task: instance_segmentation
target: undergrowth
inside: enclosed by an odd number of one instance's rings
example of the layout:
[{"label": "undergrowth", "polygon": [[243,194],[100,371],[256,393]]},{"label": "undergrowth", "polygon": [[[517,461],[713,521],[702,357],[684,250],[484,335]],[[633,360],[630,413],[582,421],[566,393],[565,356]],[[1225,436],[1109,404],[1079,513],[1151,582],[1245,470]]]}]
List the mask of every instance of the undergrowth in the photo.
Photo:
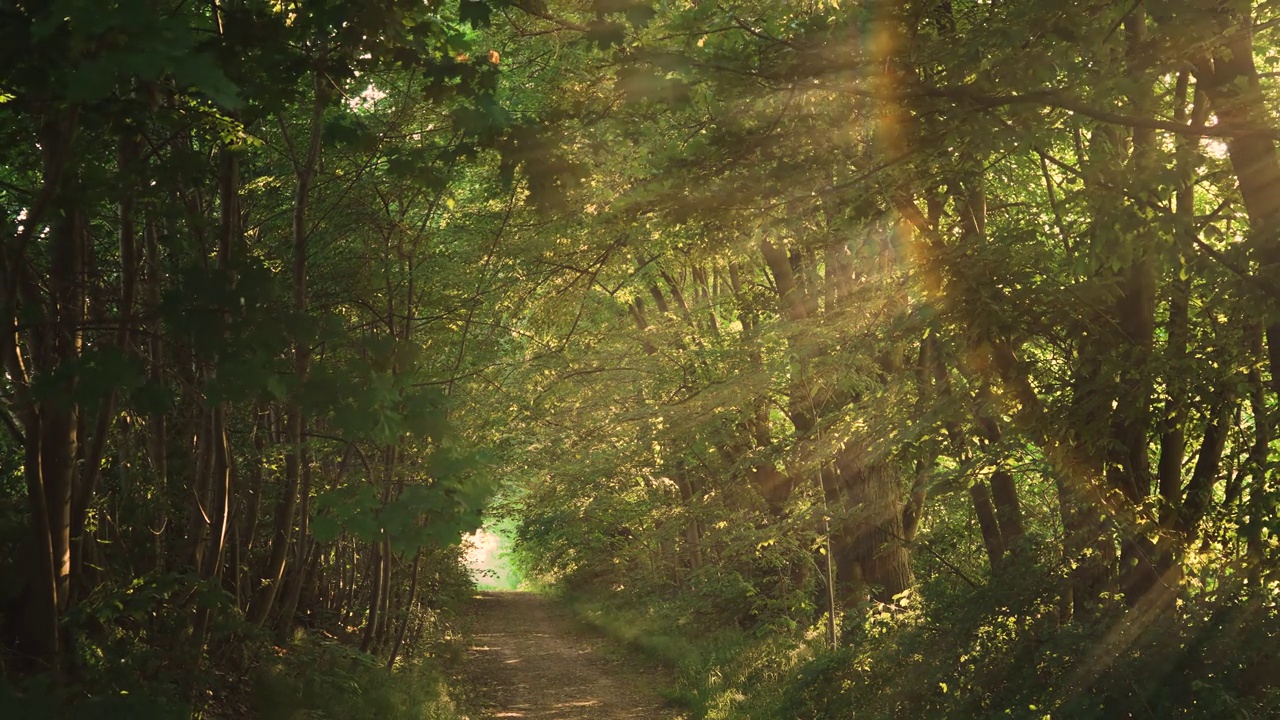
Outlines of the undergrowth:
[{"label": "undergrowth", "polygon": [[206,698],[187,698],[169,672],[135,676],[131,689],[72,686],[56,691],[46,677],[37,677],[20,685],[0,685],[0,716],[6,720],[49,720],[55,718],[82,720],[187,720],[193,717],[215,720],[451,720],[461,717],[447,686],[447,660],[436,657],[417,658],[388,670],[371,656],[318,633],[302,633],[287,647],[262,644],[251,649],[250,667],[239,672],[217,667],[201,670],[211,677]]},{"label": "undergrowth", "polygon": [[1116,609],[1092,620],[1061,623],[1049,583],[1029,572],[1021,582],[1007,577],[1001,584],[957,592],[951,587],[926,585],[894,607],[866,606],[847,615],[839,649],[828,648],[821,621],[807,630],[786,633],[764,623],[745,628],[733,623],[697,621],[681,594],[665,596],[581,591],[566,598],[578,616],[604,633],[674,672],[677,681],[667,694],[697,720],[845,720],[997,720],[1083,720],[1188,718],[1194,720],[1260,720],[1280,716],[1280,619],[1274,598],[1249,598],[1228,589],[1176,598],[1162,610]]},{"label": "undergrowth", "polygon": [[[407,619],[414,630],[405,641],[394,668],[388,668],[385,649],[374,655],[358,651],[360,617],[350,627],[320,608],[309,614],[307,627],[296,627],[288,637],[248,622],[223,592],[200,592],[189,576],[174,574],[148,576],[117,585],[104,583],[67,618],[74,662],[60,685],[46,672],[0,675],[0,720],[404,720],[452,720],[461,717],[447,680],[460,661],[456,610],[472,592],[472,583],[460,563],[445,563],[424,574],[419,587],[432,601],[417,605]],[[185,596],[216,611],[204,652],[199,651],[186,627],[192,610],[180,603]]]},{"label": "undergrowth", "polygon": [[370,656],[336,642],[309,635],[305,640],[263,663],[255,674],[248,698],[254,716],[263,720],[451,720],[459,716],[448,691],[446,675],[440,663],[431,659],[422,659],[388,670]]}]

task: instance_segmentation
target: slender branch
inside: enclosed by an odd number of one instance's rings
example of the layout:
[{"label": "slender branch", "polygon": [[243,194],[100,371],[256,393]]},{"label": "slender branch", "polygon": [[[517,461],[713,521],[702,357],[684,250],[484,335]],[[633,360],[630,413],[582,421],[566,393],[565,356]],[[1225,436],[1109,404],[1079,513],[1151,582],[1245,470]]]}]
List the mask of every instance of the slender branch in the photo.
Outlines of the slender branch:
[{"label": "slender branch", "polygon": [[545,3],[538,0],[514,0],[511,5],[518,8],[529,15],[556,24],[559,29],[587,33],[591,31],[589,27],[554,16],[547,9]]},{"label": "slender branch", "polygon": [[[995,95],[981,93],[969,86],[924,88],[905,94],[909,97],[942,98],[966,102],[977,109],[991,109],[1010,105],[1033,104],[1063,110],[1104,122],[1134,128],[1150,129],[1197,137],[1234,137],[1243,135],[1262,136],[1280,140],[1280,131],[1273,128],[1236,126],[1219,122],[1213,125],[1191,124],[1114,112],[1094,107],[1054,90],[1041,91],[1019,94]],[[854,90],[859,94],[873,94]]]}]

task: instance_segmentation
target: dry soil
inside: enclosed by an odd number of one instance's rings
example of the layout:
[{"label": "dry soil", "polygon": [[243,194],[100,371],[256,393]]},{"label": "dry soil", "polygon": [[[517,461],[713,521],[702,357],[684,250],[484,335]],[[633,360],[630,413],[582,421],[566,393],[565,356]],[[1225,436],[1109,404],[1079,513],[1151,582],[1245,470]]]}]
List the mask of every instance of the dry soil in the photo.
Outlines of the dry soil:
[{"label": "dry soil", "polygon": [[662,672],[622,658],[612,651],[607,641],[577,626],[564,610],[537,594],[518,592],[483,592],[474,599],[472,646],[468,654],[468,672],[476,696],[474,704],[479,718],[522,718],[542,720],[677,720],[681,717],[656,691],[668,680]]}]

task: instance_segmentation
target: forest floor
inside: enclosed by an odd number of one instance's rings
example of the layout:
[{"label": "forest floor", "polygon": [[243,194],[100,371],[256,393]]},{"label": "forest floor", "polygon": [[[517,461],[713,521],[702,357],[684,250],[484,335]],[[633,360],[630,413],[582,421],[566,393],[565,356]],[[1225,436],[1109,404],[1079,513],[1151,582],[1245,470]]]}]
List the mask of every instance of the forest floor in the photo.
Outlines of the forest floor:
[{"label": "forest floor", "polygon": [[526,592],[482,592],[473,600],[471,646],[467,655],[467,669],[478,718],[524,718],[546,720],[676,720],[681,717],[657,692],[668,680],[663,671],[626,656],[607,640],[579,626],[566,610],[545,597]]}]

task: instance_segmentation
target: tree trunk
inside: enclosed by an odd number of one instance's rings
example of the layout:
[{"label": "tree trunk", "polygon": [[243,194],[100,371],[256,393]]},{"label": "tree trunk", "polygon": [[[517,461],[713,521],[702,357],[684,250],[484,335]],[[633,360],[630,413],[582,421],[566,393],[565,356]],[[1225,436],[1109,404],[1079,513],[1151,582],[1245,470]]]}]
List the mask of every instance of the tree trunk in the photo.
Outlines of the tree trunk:
[{"label": "tree trunk", "polygon": [[[301,468],[304,462],[305,420],[300,399],[296,397],[289,403],[286,439],[290,446],[286,459],[285,486],[276,510],[271,554],[260,591],[252,606],[249,621],[254,624],[263,625],[275,604],[282,580],[293,531],[294,518],[300,483]],[[292,222],[293,244],[293,311],[299,318],[307,313],[307,279],[308,245],[307,213],[313,177],[319,160],[322,135],[321,123],[328,96],[327,79],[317,72],[313,78],[314,99],[309,130],[309,146],[304,157],[294,157],[296,180]],[[305,384],[309,371],[311,348],[309,339],[302,337],[296,343],[294,349],[294,370],[300,384]]]},{"label": "tree trunk", "polygon": [[304,451],[304,464],[302,468],[301,495],[301,507],[298,536],[295,544],[295,553],[294,572],[290,574],[284,599],[277,622],[277,637],[282,642],[286,641],[294,625],[296,609],[304,587],[309,566],[308,557],[313,551],[314,543],[309,537],[310,493],[312,469],[310,459],[310,453]]},{"label": "tree trunk", "polygon": [[[1266,284],[1273,301],[1280,299],[1280,284],[1275,279],[1280,276],[1280,159],[1270,134],[1269,112],[1266,106],[1254,60],[1251,17],[1246,13],[1224,17],[1226,27],[1220,45],[1210,58],[1203,58],[1198,64],[1196,71],[1220,124],[1239,129],[1226,139],[1229,157],[1237,178],[1247,214],[1259,269],[1256,276]],[[1280,316],[1273,315],[1266,327],[1272,391],[1280,395]]]},{"label": "tree trunk", "polygon": [[383,565],[388,562],[382,551],[382,543],[373,543],[374,552],[370,570],[372,578],[372,582],[363,637],[360,647],[361,652],[367,653],[371,651],[376,635],[376,630],[380,620],[380,610],[382,606],[382,595],[385,591],[383,587]]},{"label": "tree trunk", "polygon": [[849,449],[838,460],[838,497],[842,500],[844,517],[836,524],[835,539],[837,566],[837,581],[841,586],[840,598],[845,607],[858,603],[866,592],[876,601],[888,603],[915,584],[909,553],[904,541],[899,477],[890,464],[882,460],[867,461],[859,456],[861,451]]},{"label": "tree trunk", "polygon": [[416,602],[420,565],[422,557],[421,550],[415,556],[413,564],[404,614],[386,665],[388,670],[392,669],[404,643],[409,622]]},{"label": "tree trunk", "polygon": [[[166,413],[161,409],[148,416],[148,422],[153,428],[148,437],[147,450],[155,477],[158,499],[158,511],[151,531],[154,536],[154,549],[157,569],[162,570],[166,567],[166,538],[168,529],[170,495],[168,487],[168,425]],[[150,307],[159,307],[164,279],[163,263],[159,253],[158,228],[154,220],[148,217],[144,230],[144,250],[146,257],[146,286],[147,302]],[[161,329],[157,320],[152,324],[149,340],[148,379],[157,386],[163,381],[164,355]]]},{"label": "tree trunk", "polygon": [[[26,635],[22,650],[49,667],[60,682],[64,641],[60,627],[61,617],[67,608],[72,577],[71,544],[73,485],[80,438],[80,408],[61,397],[37,400],[29,396],[29,387],[19,386],[24,412],[24,469],[39,573],[24,614]],[[49,230],[52,260],[48,281],[48,304],[33,285],[25,284],[24,299],[34,311],[44,313],[45,326],[32,328],[31,356],[34,364],[30,371],[22,365],[22,354],[15,344],[9,375],[16,380],[27,380],[37,373],[51,373],[68,369],[79,355],[84,304],[82,273],[87,229],[81,210],[68,207]],[[74,377],[63,391],[69,396],[74,390]]]},{"label": "tree trunk", "polygon": [[993,576],[1000,572],[1005,550],[994,506],[992,502],[986,481],[978,478],[969,488],[970,495]]},{"label": "tree trunk", "polygon": [[992,495],[1004,550],[1008,554],[1016,553],[1025,534],[1024,522],[1016,485],[1012,474],[1002,470],[997,470],[990,479]]}]

